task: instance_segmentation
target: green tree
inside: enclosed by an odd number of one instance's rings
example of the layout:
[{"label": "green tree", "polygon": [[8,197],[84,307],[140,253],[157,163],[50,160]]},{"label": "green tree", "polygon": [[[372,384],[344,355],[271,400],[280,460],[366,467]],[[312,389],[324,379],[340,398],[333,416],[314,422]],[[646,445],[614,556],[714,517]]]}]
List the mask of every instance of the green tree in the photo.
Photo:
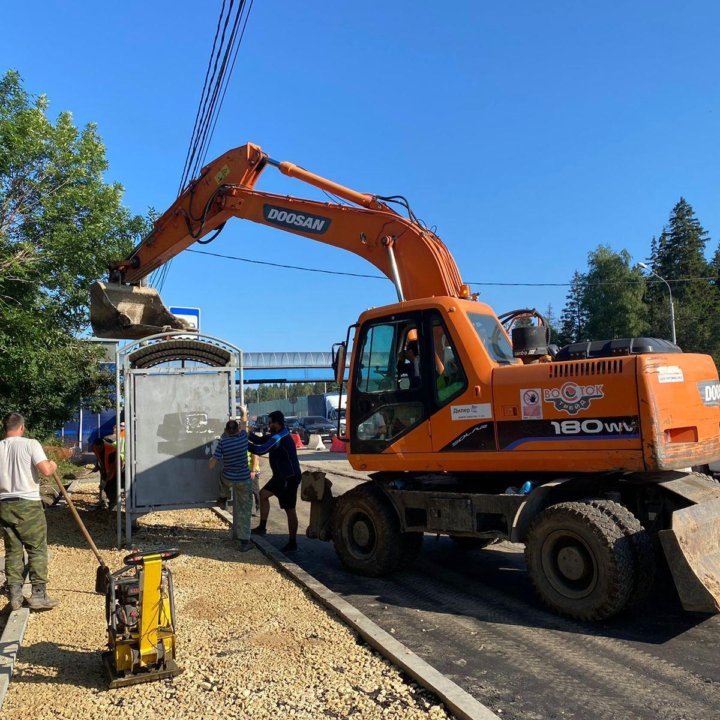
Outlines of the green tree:
[{"label": "green tree", "polygon": [[122,205],[122,186],[104,182],[103,173],[108,169],[104,147],[93,123],[78,130],[69,112],[61,112],[53,123],[48,113],[49,103],[45,96],[33,96],[24,89],[18,72],[9,70],[0,80],[0,414],[15,409],[27,415],[35,434],[49,434],[72,416],[81,399],[91,397],[101,404],[108,391],[107,376],[98,365],[101,350],[79,338],[88,328],[88,292],[90,284],[104,274],[109,260],[128,255],[135,238],[148,230],[145,218],[134,216]]},{"label": "green tree", "polygon": [[630,265],[630,255],[625,249],[618,253],[607,246],[602,245],[588,255],[588,270],[584,277],[584,287],[580,303],[587,320],[584,330],[587,338],[598,340],[641,336],[647,331],[647,308],[643,300],[645,289],[645,280],[640,269]]},{"label": "green tree", "polygon": [[[675,322],[678,343],[685,351],[711,353],[719,360],[720,339],[716,317],[720,308],[720,292],[716,283],[708,278],[714,274],[715,267],[704,258],[709,236],[696,217],[693,208],[684,198],[680,198],[670,214],[669,221],[657,240],[653,238],[651,245],[651,266],[653,271],[670,283],[675,306]],[[646,301],[649,307],[650,334],[666,338],[671,338],[669,296],[667,285],[655,278],[648,278]]]},{"label": "green tree", "polygon": [[585,329],[588,319],[582,301],[585,290],[585,276],[577,271],[573,275],[560,320],[560,326],[558,336],[559,344],[564,345],[586,339]]},{"label": "green tree", "polygon": [[559,338],[560,320],[556,317],[554,308],[552,304],[548,304],[548,305],[544,312],[542,313],[550,328],[550,336],[549,342],[556,344],[560,342]]}]

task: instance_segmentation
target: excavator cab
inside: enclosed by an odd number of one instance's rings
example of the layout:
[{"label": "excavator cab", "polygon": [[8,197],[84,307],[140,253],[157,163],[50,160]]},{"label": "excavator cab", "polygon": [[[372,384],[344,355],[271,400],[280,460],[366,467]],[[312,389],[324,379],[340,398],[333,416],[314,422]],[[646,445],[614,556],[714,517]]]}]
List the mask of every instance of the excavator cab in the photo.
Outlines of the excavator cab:
[{"label": "excavator cab", "polygon": [[91,286],[91,323],[95,337],[118,339],[137,339],[169,331],[193,331],[186,322],[170,313],[155,289],[148,287],[97,282]]}]

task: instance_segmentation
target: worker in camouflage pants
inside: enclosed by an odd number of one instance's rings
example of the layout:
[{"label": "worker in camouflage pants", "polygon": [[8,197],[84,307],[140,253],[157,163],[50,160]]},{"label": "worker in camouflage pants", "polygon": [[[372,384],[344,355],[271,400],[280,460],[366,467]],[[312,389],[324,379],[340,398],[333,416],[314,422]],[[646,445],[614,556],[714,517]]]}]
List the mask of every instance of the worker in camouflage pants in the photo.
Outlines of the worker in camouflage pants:
[{"label": "worker in camouflage pants", "polygon": [[25,600],[22,593],[23,577],[23,550],[27,551],[32,592],[27,605],[34,610],[44,610],[54,608],[58,603],[46,594],[48,576],[47,529],[43,505],[39,494],[38,471],[45,476],[51,476],[57,469],[56,462],[48,460],[38,440],[23,437],[26,425],[23,416],[18,413],[8,413],[3,422],[5,437],[0,443],[0,521],[5,549],[5,571],[11,610],[19,610]]}]

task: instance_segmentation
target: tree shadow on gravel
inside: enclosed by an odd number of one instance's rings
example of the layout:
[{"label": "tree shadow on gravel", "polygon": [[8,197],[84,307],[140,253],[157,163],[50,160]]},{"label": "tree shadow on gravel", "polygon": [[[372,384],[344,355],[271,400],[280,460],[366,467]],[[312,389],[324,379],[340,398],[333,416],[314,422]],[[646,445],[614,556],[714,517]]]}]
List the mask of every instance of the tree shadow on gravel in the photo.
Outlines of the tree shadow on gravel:
[{"label": "tree shadow on gravel", "polygon": [[12,685],[31,684],[68,685],[100,690],[107,690],[107,684],[102,667],[101,653],[96,650],[80,650],[61,644],[43,641],[28,645],[22,645],[21,656],[24,666],[13,674]]},{"label": "tree shadow on gravel", "polygon": [[[183,555],[248,564],[268,564],[267,560],[256,550],[245,553],[239,553],[237,541],[232,540],[229,526],[220,528],[200,525],[196,520],[185,525],[176,525],[158,522],[158,512],[150,516],[140,517],[138,532],[133,534],[132,545],[144,551],[168,547],[178,547]],[[130,552],[129,548],[117,548],[116,517],[115,512],[91,510],[95,504],[86,497],[72,498],[79,514],[89,533],[102,555],[104,551]],[[62,506],[46,512],[49,544],[71,548],[90,549],[68,507]],[[218,519],[208,508],[206,520]],[[109,557],[105,560],[113,571],[117,569]],[[185,511],[168,511],[180,514]],[[196,509],[187,513],[198,513]]]}]

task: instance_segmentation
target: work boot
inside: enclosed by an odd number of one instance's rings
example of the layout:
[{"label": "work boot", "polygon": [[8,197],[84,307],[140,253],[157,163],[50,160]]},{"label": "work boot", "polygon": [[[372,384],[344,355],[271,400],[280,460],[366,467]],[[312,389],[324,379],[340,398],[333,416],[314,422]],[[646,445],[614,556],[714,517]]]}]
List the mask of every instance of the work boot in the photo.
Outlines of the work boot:
[{"label": "work boot", "polygon": [[27,603],[31,610],[48,610],[56,607],[59,603],[59,601],[48,596],[46,592],[46,585],[42,584],[32,584],[32,594]]},{"label": "work boot", "polygon": [[239,548],[239,551],[242,553],[247,552],[253,549],[254,545],[250,540],[241,540]]},{"label": "work boot", "polygon": [[267,534],[267,530],[266,528],[262,523],[255,528],[251,529],[251,534],[263,536]]},{"label": "work boot", "polygon": [[8,596],[12,612],[18,610],[22,607],[24,601],[24,597],[22,593],[22,585],[10,585],[8,588]]},{"label": "work boot", "polygon": [[291,538],[286,545],[282,547],[281,551],[284,552],[293,552],[298,550],[298,548],[296,540],[292,539]]}]

